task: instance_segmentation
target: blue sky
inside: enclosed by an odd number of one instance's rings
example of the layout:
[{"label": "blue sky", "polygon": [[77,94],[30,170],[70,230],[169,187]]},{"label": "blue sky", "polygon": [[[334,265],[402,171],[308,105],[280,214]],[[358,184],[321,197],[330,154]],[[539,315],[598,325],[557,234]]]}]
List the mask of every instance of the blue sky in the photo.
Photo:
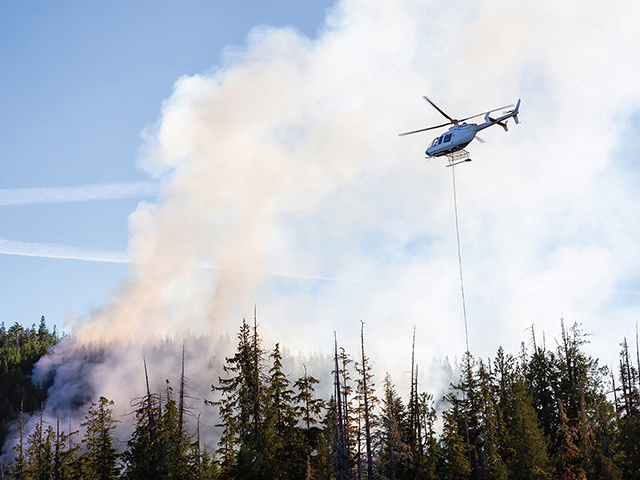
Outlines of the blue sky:
[{"label": "blue sky", "polygon": [[431,134],[397,137],[397,133],[443,122],[442,117],[420,98],[426,94],[453,117],[465,117],[522,99],[520,125],[484,131],[485,144],[469,145],[473,161],[456,170],[471,352],[492,356],[500,345],[515,352],[532,324],[548,338],[558,337],[560,316],[592,333],[592,351],[608,364],[615,360],[621,339],[633,335],[640,308],[638,292],[640,205],[636,149],[640,100],[637,20],[640,13],[636,4],[567,1],[560,6],[541,0],[510,4],[493,0],[479,2],[346,0],[339,2],[214,2],[4,3],[0,5],[2,74],[0,78],[0,257],[2,321],[35,324],[41,315],[88,340],[134,338],[191,331],[218,334],[231,331],[258,305],[267,338],[281,341],[293,350],[331,349],[333,331],[357,344],[360,318],[369,325],[373,352],[406,351],[414,324],[425,362],[433,356],[460,355],[464,347],[450,169],[422,157]]},{"label": "blue sky", "polygon": [[[169,96],[178,76],[207,72],[218,65],[223,48],[244,45],[247,33],[257,24],[292,25],[313,38],[331,2],[235,1],[46,2],[42,1],[0,3],[0,63],[0,188],[13,198],[17,196],[14,190],[89,186],[151,181],[150,176],[136,166],[142,130],[158,120],[162,101]],[[104,304],[125,276],[125,265],[32,257],[1,255],[0,266],[4,286],[0,291],[1,319],[7,326],[17,321],[27,325],[38,322],[41,314],[61,329],[68,315],[85,315]],[[126,252],[128,240],[127,218],[142,197],[133,193],[127,198],[57,203],[41,199],[38,203],[0,206],[0,238],[8,241],[62,245],[93,250]],[[71,195],[67,188],[59,196]]]}]

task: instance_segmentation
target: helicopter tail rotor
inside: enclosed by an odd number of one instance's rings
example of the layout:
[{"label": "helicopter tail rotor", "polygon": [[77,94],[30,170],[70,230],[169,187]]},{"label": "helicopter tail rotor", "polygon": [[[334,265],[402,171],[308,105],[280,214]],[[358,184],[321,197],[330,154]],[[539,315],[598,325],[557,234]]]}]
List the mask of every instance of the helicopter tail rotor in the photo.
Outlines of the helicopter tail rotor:
[{"label": "helicopter tail rotor", "polygon": [[520,99],[519,99],[514,109],[504,113],[510,114],[514,113],[515,114],[513,117],[516,124],[519,124],[518,114],[521,101]]}]

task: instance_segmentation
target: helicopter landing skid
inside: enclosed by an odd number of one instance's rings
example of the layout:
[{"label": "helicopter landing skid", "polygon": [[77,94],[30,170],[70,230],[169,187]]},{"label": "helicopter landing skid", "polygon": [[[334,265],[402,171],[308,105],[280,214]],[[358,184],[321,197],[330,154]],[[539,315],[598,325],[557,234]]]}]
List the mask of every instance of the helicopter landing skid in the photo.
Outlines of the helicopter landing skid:
[{"label": "helicopter landing skid", "polygon": [[469,157],[470,153],[465,150],[459,150],[461,151],[454,152],[446,155],[447,159],[448,159],[448,163],[445,167],[450,167],[456,165],[466,162],[470,162],[471,160]]}]

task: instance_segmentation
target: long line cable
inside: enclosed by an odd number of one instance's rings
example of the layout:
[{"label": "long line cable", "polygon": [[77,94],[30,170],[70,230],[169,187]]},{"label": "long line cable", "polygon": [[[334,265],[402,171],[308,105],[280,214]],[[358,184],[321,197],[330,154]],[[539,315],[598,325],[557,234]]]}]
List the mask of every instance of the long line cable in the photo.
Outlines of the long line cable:
[{"label": "long line cable", "polygon": [[458,217],[457,198],[456,191],[455,170],[455,166],[451,166],[453,182],[453,193],[455,217],[456,232],[459,267],[461,291],[463,314],[465,328],[466,346],[466,351],[469,352],[469,343],[465,296],[464,289],[463,273],[461,257],[461,253],[459,229]]},{"label": "long line cable", "polygon": [[[466,304],[464,290],[463,274],[461,258],[461,254],[459,230],[457,202],[455,174],[455,166],[451,165],[453,184],[453,193],[456,229],[457,247],[459,265],[461,292],[465,331],[467,361],[469,361],[470,357],[468,330],[466,311]],[[468,422],[467,417],[467,408],[464,408],[465,431],[466,435],[468,459],[470,466],[471,464],[471,453]],[[463,398],[466,404],[466,391],[463,390]],[[469,369],[467,374],[471,375],[471,371]]]}]

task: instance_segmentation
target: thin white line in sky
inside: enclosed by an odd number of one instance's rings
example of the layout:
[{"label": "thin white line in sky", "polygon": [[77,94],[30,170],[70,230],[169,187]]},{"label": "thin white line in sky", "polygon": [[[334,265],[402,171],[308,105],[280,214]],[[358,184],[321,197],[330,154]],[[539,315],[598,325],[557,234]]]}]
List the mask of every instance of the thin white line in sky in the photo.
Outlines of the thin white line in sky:
[{"label": "thin white line in sky", "polygon": [[[0,255],[11,255],[43,258],[75,260],[97,262],[125,264],[129,262],[129,255],[125,252],[85,249],[59,244],[37,243],[24,242],[0,238]],[[263,275],[308,280],[335,282],[343,283],[399,285],[391,282],[383,282],[372,280],[364,280],[300,274],[278,271],[263,271],[258,272]],[[215,264],[192,264],[193,268],[220,269]]]},{"label": "thin white line in sky", "polygon": [[0,189],[0,206],[31,204],[76,202],[85,201],[105,200],[146,197],[151,197],[157,195],[159,191],[159,184],[155,182],[123,182],[121,183],[111,183],[63,187],[28,188],[6,189]]},{"label": "thin white line in sky", "polygon": [[105,251],[99,250],[83,249],[64,245],[22,242],[0,238],[0,254],[59,259],[67,259],[98,262],[127,264],[129,260],[127,254],[123,252]]}]

